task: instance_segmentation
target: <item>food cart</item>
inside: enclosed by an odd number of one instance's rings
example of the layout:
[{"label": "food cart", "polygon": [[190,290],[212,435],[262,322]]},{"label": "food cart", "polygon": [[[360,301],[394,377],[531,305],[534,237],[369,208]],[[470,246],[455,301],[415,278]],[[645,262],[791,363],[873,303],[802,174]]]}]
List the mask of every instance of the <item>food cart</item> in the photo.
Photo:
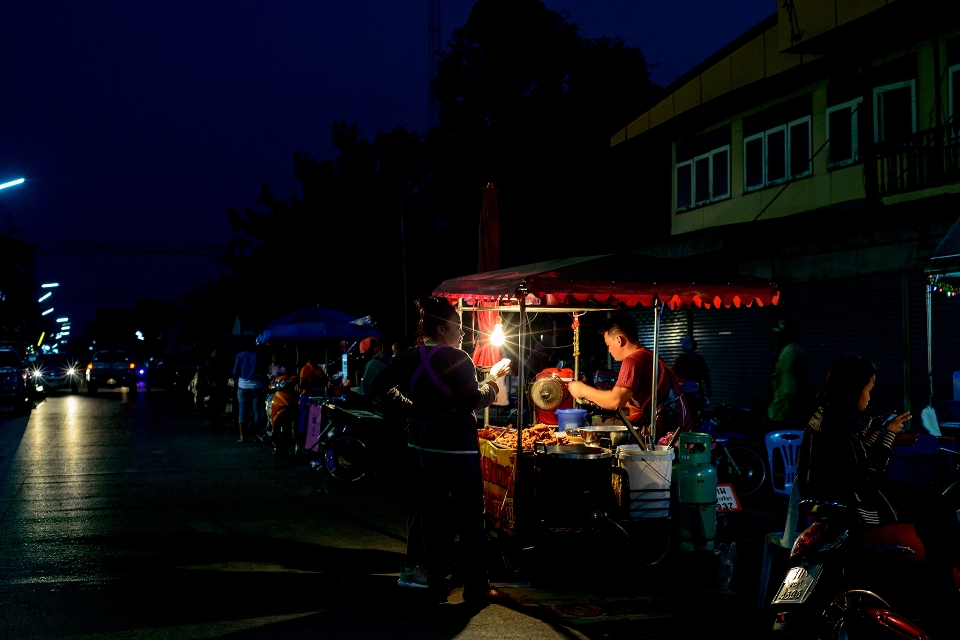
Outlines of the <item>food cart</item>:
[{"label": "food cart", "polygon": [[[523,445],[524,430],[537,428],[524,422],[529,401],[523,363],[529,351],[530,330],[527,315],[529,311],[572,314],[574,331],[574,376],[579,377],[578,316],[583,312],[649,309],[654,317],[653,355],[655,364],[659,357],[658,336],[661,316],[665,309],[738,307],[776,305],[780,296],[775,284],[765,279],[722,272],[715,267],[694,259],[665,259],[629,251],[617,253],[546,261],[450,279],[440,284],[433,295],[446,297],[462,311],[467,310],[516,314],[519,333],[515,338],[519,367],[516,448],[511,451],[481,441],[489,527],[502,538],[520,540],[519,547],[532,547],[536,527],[524,516],[536,508],[533,489],[537,471]],[[654,406],[649,427],[652,438],[656,443],[656,410]],[[652,392],[655,398],[658,383],[656,363],[653,369]],[[564,473],[557,470],[553,477],[561,477]]]}]

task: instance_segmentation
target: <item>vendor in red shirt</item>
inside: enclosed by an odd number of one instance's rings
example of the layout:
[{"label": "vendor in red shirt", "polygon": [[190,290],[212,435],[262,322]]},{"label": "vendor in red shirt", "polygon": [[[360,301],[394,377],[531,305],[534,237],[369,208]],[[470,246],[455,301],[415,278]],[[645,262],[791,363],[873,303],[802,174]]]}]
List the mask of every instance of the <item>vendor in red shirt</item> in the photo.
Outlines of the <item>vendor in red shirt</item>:
[{"label": "vendor in red shirt", "polygon": [[[579,381],[568,382],[568,389],[573,397],[588,400],[604,409],[613,410],[628,408],[628,419],[638,426],[645,420],[649,425],[653,354],[640,343],[636,322],[626,313],[618,313],[611,316],[603,323],[600,329],[611,357],[622,364],[614,387],[609,390],[600,390]],[[659,360],[657,395],[658,406],[670,398],[671,389],[676,382],[676,378],[664,362]],[[658,419],[658,434],[662,435],[663,430]]]}]

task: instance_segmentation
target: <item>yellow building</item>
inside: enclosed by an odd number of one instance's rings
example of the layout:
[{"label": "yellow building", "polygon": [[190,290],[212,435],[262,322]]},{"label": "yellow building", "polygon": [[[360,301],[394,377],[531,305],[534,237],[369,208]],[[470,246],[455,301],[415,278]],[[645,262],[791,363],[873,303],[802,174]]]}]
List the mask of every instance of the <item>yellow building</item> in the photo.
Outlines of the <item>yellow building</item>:
[{"label": "yellow building", "polygon": [[[644,247],[651,253],[673,256],[697,255],[749,273],[773,278],[784,289],[780,308],[755,313],[724,334],[713,326],[721,321],[702,313],[686,319],[681,331],[700,333],[719,359],[733,345],[721,335],[743,335],[739,348],[755,350],[765,361],[762,367],[738,361],[734,368],[752,381],[727,395],[744,403],[746,395],[759,393],[775,354],[766,333],[759,348],[746,337],[787,316],[801,326],[801,341],[809,344],[812,384],[820,384],[831,361],[843,352],[854,351],[880,362],[879,390],[897,407],[923,408],[929,396],[924,334],[925,268],[929,256],[960,213],[960,130],[954,110],[960,110],[960,18],[952,3],[917,0],[791,0],[771,3],[776,12],[667,87],[662,100],[611,136],[611,145],[621,157],[643,158],[656,174],[643,198],[636,201],[637,216],[670,216],[670,238]],[[952,339],[953,327],[960,324],[960,301],[935,298],[934,386],[938,400],[953,399],[951,373],[960,367],[960,340]],[[949,419],[944,403],[936,405],[942,419]]]}]

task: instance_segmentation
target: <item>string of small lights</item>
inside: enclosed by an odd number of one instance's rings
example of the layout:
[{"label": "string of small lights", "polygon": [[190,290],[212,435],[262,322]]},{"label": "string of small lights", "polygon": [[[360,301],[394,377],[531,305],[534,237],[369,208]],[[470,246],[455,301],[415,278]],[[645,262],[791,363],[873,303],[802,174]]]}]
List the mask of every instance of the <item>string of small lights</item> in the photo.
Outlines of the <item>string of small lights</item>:
[{"label": "string of small lights", "polygon": [[937,277],[930,277],[928,280],[928,286],[930,291],[934,293],[943,293],[948,297],[956,297],[960,288],[949,283],[938,281]]}]

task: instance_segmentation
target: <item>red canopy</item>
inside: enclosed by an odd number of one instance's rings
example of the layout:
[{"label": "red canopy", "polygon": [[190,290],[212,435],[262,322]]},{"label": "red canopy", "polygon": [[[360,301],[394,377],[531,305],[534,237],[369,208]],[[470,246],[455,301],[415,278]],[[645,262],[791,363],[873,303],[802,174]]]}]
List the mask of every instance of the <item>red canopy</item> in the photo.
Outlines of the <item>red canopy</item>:
[{"label": "red canopy", "polygon": [[725,273],[708,264],[690,259],[666,259],[633,252],[621,253],[559,259],[486,272],[450,279],[440,284],[433,294],[443,296],[454,302],[461,297],[470,306],[482,301],[508,300],[515,297],[520,285],[526,286],[528,305],[584,307],[652,306],[655,297],[674,310],[681,307],[711,308],[777,304],[780,295],[774,282],[757,277]]}]

